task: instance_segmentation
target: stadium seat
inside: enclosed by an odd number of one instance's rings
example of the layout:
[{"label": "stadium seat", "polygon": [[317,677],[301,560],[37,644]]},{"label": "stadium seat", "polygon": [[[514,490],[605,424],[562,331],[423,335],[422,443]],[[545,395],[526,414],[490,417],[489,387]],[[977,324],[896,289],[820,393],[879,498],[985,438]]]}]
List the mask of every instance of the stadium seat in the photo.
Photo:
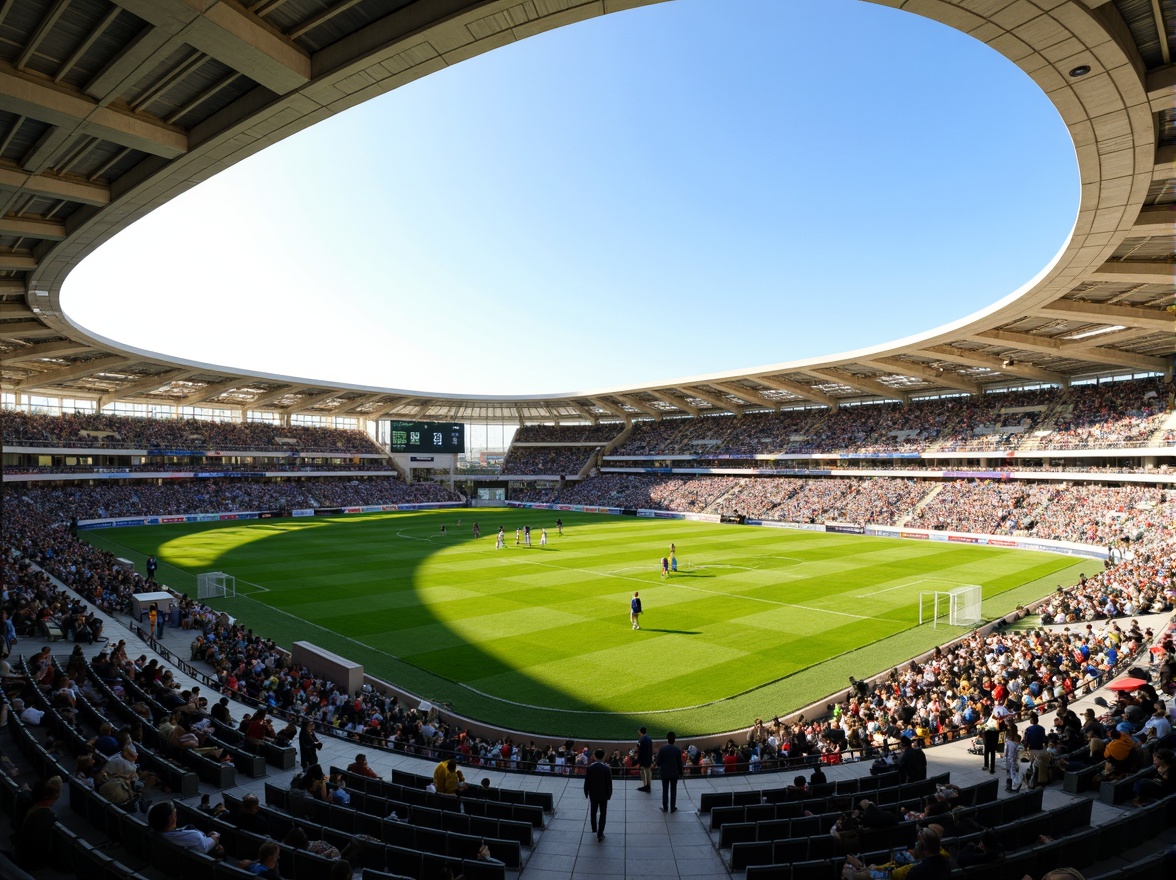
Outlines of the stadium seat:
[{"label": "stadium seat", "polygon": [[825,860],[810,860],[792,864],[792,880],[836,880],[840,875],[840,869],[836,862]]},{"label": "stadium seat", "polygon": [[491,864],[485,861],[473,861],[467,860],[460,863],[459,869],[461,873],[462,880],[504,880],[506,872],[505,866]]},{"label": "stadium seat", "polygon": [[137,817],[123,812],[119,821],[119,840],[122,847],[133,856],[146,859],[150,857],[150,841],[152,834],[147,825]]},{"label": "stadium seat", "polygon": [[403,875],[368,869],[364,869],[361,876],[363,880],[416,880],[414,878]]},{"label": "stadium seat", "polygon": [[293,860],[293,880],[330,880],[331,866],[335,860],[301,850],[295,850]]},{"label": "stadium seat", "polygon": [[770,864],[773,860],[773,846],[771,842],[738,841],[732,845],[730,860],[730,870],[735,871],[745,870],[752,865]]}]

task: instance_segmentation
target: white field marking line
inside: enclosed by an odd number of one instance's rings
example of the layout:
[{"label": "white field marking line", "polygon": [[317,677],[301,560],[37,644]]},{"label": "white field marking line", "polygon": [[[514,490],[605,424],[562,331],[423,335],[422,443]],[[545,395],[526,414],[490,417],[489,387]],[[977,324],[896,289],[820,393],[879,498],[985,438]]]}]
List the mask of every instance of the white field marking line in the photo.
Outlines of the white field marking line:
[{"label": "white field marking line", "polygon": [[395,660],[403,662],[397,655],[387,652],[353,638],[349,637],[280,608],[266,604],[252,598],[252,595],[242,595],[237,597],[257,602],[262,605],[268,610],[283,614],[306,625],[320,630],[331,635]]},{"label": "white field marking line", "polygon": [[[238,578],[235,579],[240,583],[246,584],[256,588],[256,591],[263,592],[270,592],[269,588],[263,586],[259,584]],[[245,595],[251,595],[251,593]]]},{"label": "white field marking line", "polygon": [[[405,534],[403,529],[396,532],[397,537],[429,543],[436,543],[436,539],[432,537],[426,538],[418,537]],[[434,537],[438,538],[441,536],[436,536]]]},{"label": "white field marking line", "polygon": [[[679,582],[668,585],[681,589],[736,599],[740,599],[783,607],[793,608],[862,620],[874,620],[882,622],[891,622],[884,618],[861,615],[819,608],[805,605],[743,595],[736,593],[726,593],[683,584]],[[624,575],[616,575],[609,572],[603,572],[560,566],[528,559],[527,564],[556,568],[562,571],[574,571],[586,574],[629,580],[644,584],[647,588],[651,586],[649,581]]]},{"label": "white field marking line", "polygon": [[[427,673],[431,674],[480,696],[510,706],[548,711],[555,713],[585,715],[617,715],[616,710],[585,710],[557,708],[514,701],[479,690],[459,681],[454,681],[422,667],[416,667]],[[398,656],[339,633],[300,617],[282,609],[259,602],[272,611],[276,611],[300,622],[384,656],[402,662]],[[631,710],[640,714],[665,714],[707,707],[728,701],[733,697],[724,697],[718,699],[691,706],[654,710]],[[251,596],[245,595],[240,597],[254,602]],[[531,564],[544,565],[536,562]]]},{"label": "white field marking line", "polygon": [[[558,708],[515,701],[496,696],[479,690],[461,682],[455,682],[461,687],[473,693],[486,698],[515,707],[541,710],[557,713],[581,715],[599,715],[614,716],[618,714],[618,710],[586,710]],[[666,709],[652,710],[625,710],[624,714],[666,714],[703,708],[729,701],[734,697],[724,697],[703,703],[687,706]]]},{"label": "white field marking line", "polygon": [[856,598],[863,598],[883,594],[891,591],[915,586],[925,583],[935,583],[946,584],[950,586],[961,586],[962,584],[945,579],[937,578],[932,578],[928,579],[920,579],[881,590],[863,594],[859,594]]}]

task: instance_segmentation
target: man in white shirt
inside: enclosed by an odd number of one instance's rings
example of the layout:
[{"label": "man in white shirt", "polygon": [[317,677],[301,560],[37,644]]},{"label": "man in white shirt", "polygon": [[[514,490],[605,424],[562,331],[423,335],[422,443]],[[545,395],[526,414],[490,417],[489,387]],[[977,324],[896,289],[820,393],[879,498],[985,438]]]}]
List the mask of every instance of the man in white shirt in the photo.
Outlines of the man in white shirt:
[{"label": "man in white shirt", "polygon": [[1143,726],[1142,735],[1146,741],[1154,743],[1164,739],[1172,733],[1172,726],[1165,707],[1160,703],[1153,715]]},{"label": "man in white shirt", "polygon": [[207,854],[219,845],[219,833],[214,831],[207,836],[195,828],[176,829],[177,815],[172,801],[162,801],[153,805],[148,814],[148,826],[169,841],[185,849],[191,849]]}]

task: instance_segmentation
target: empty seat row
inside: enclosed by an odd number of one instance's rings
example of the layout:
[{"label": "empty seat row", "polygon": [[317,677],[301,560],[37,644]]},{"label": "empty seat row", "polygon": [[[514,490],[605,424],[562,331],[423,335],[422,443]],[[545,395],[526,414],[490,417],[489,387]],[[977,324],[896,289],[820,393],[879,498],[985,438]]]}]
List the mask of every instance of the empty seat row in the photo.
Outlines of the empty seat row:
[{"label": "empty seat row", "polygon": [[436,809],[458,811],[462,807],[467,814],[529,822],[534,828],[542,828],[544,824],[544,808],[537,804],[515,804],[475,797],[473,793],[459,800],[454,796],[429,793],[423,787],[416,787],[350,773],[331,766],[330,773],[342,773],[349,789],[416,806],[432,807]]},{"label": "empty seat row", "polygon": [[[387,824],[402,824],[477,835],[483,837],[513,841],[522,846],[532,846],[533,826],[528,822],[474,815],[468,813],[419,806],[387,799],[375,795],[351,792],[351,805],[345,807],[304,799],[300,804],[292,804],[288,790],[267,782],[265,789],[265,801],[267,805],[291,815],[302,809],[307,817],[322,824],[353,822],[356,832],[381,837],[377,831]],[[340,818],[330,823],[326,817],[334,813]],[[398,816],[396,820],[388,819],[394,813]]]}]

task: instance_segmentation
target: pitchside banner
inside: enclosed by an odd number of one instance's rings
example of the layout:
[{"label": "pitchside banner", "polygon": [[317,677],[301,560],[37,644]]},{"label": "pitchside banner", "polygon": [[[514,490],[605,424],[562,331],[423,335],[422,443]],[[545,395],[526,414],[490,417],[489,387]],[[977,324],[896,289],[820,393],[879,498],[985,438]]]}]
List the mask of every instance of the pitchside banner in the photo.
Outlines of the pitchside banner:
[{"label": "pitchside banner", "polygon": [[825,531],[830,533],[851,534],[861,535],[865,533],[865,528],[861,525],[840,523],[824,523]]},{"label": "pitchside banner", "polygon": [[1105,559],[1108,555],[1104,548],[1070,542],[1039,539],[926,530],[913,530],[884,526],[867,526],[864,534],[872,536],[971,544],[1027,550],[1033,550],[1094,559]]},{"label": "pitchside banner", "polygon": [[406,511],[461,507],[460,502],[430,502],[426,503],[377,505],[347,508],[309,508],[290,510],[276,510],[174,515],[127,518],[113,518],[82,520],[77,523],[79,530],[155,525],[260,519],[267,519],[279,517],[306,517],[354,513]]},{"label": "pitchside banner", "polygon": [[826,469],[770,468],[714,468],[664,467],[660,468],[618,467],[601,467],[601,473],[621,473],[665,474],[674,475],[680,474],[697,475],[752,475],[775,476],[783,475],[792,476],[832,476],[836,472]]},{"label": "pitchside banner", "polygon": [[802,523],[753,519],[749,518],[745,523],[748,525],[818,532],[823,532],[827,530],[824,523]]},{"label": "pitchside banner", "polygon": [[546,510],[553,510],[573,512],[619,515],[623,514],[623,509],[618,507],[611,507],[584,505],[574,505],[525,502],[507,501],[507,508]]}]

